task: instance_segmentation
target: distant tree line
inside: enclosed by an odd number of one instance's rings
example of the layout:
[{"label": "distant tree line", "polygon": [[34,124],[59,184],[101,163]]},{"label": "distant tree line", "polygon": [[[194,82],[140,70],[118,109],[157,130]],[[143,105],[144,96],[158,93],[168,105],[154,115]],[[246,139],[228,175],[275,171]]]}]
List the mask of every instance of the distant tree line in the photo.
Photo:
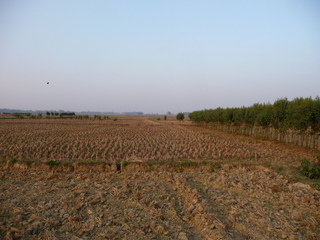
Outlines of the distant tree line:
[{"label": "distant tree line", "polygon": [[[37,115],[34,115],[30,113],[12,113],[12,116],[19,119],[25,119],[23,118],[27,117],[31,119],[41,119],[42,117],[42,113],[38,113]],[[4,113],[7,114],[9,113]],[[9,114],[11,114],[10,112]]]},{"label": "distant tree line", "polygon": [[60,116],[72,116],[76,115],[75,112],[64,112],[60,113]]},{"label": "distant tree line", "polygon": [[210,123],[211,122],[218,122],[222,124],[227,124],[252,126],[271,127],[283,131],[289,129],[303,131],[310,130],[314,133],[320,132],[320,98],[316,97],[315,99],[309,98],[301,98],[296,98],[289,102],[287,98],[279,99],[272,104],[269,103],[265,104],[256,103],[249,107],[231,108],[221,108],[196,111],[189,114],[190,120],[197,123],[202,122]]}]

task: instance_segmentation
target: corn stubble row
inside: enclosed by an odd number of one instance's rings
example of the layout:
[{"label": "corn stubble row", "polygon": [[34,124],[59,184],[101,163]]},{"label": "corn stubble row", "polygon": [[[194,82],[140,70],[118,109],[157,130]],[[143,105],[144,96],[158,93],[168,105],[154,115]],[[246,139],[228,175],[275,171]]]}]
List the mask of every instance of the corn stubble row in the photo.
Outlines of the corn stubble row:
[{"label": "corn stubble row", "polygon": [[[138,160],[142,161],[155,160],[175,160],[180,159],[203,160],[232,159],[252,159],[257,157],[257,154],[250,143],[246,141],[242,141],[235,142],[212,135],[203,133],[192,128],[186,128],[175,125],[165,124],[151,124],[142,120],[124,120],[117,123],[108,121],[54,120],[17,120],[13,121],[7,120],[0,125],[0,159],[37,160],[82,161],[95,160],[108,162]],[[266,157],[268,153],[259,152],[260,155]]]}]

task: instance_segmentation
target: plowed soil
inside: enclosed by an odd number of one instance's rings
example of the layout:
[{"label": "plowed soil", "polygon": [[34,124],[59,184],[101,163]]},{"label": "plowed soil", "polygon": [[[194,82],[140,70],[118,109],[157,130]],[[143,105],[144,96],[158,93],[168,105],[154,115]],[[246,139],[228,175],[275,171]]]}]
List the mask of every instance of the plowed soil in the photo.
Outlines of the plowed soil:
[{"label": "plowed soil", "polygon": [[[0,122],[0,153],[2,157],[0,164],[0,239],[177,239],[320,239],[320,192],[309,185],[320,181],[307,179],[299,173],[300,159],[304,158],[315,162],[314,152],[289,145],[259,140],[242,136],[235,136],[221,132],[197,127],[188,122],[180,123],[176,121],[158,121],[154,119],[120,119],[116,122],[94,121],[86,121],[81,131],[81,121],[71,120],[7,120]],[[74,152],[71,159],[67,157],[72,152],[72,148],[52,146],[47,155],[37,152],[37,148],[46,151],[42,144],[63,142],[65,138],[72,139],[74,129],[83,134],[76,147],[81,146],[87,150],[93,148],[90,157],[94,155],[96,159],[86,159],[86,154]],[[92,143],[88,146],[81,143],[93,137],[85,134],[95,132],[98,139],[103,139],[103,131],[109,132],[108,140],[102,146],[113,141],[124,142],[120,147],[110,148],[108,159],[101,159],[103,151]],[[51,132],[53,136],[58,132],[61,139],[44,138]],[[35,147],[33,135],[42,141]],[[134,139],[129,143],[130,136],[140,136],[142,139]],[[48,165],[49,158],[59,165]],[[116,132],[115,136],[111,136],[109,128]],[[181,134],[178,139],[173,137],[173,133]],[[140,145],[133,145],[134,141],[141,141]],[[63,157],[57,156],[61,149]],[[118,157],[111,158],[110,152]],[[123,135],[118,135],[119,127]],[[10,144],[4,142],[9,138]],[[63,134],[64,129],[70,130]],[[44,156],[40,159],[34,156]],[[132,131],[134,135],[127,134]],[[131,154],[126,156],[126,151]]]}]

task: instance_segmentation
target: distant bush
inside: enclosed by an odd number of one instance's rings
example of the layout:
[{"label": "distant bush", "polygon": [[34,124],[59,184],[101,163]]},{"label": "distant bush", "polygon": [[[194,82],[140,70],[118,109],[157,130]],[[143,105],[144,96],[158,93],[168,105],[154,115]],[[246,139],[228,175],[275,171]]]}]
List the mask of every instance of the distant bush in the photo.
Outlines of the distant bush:
[{"label": "distant bush", "polygon": [[176,116],[176,119],[180,121],[183,121],[185,116],[184,115],[181,111],[180,114],[179,112]]},{"label": "distant bush", "polygon": [[102,120],[102,116],[100,115],[94,115],[94,119]]},{"label": "distant bush", "polygon": [[23,119],[24,118],[22,114],[18,113],[13,113],[12,115],[15,117],[19,119]]},{"label": "distant bush", "polygon": [[60,116],[60,118],[62,118],[66,116],[67,117],[71,118],[76,115],[75,112],[63,112],[59,114]]}]

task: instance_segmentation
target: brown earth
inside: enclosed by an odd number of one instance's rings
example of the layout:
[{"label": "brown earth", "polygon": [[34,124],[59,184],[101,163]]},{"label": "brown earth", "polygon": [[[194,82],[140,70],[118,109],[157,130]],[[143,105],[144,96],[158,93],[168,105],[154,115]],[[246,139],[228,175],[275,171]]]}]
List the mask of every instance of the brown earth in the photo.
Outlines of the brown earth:
[{"label": "brown earth", "polygon": [[[161,159],[144,159],[133,156],[128,157],[121,161],[61,161],[57,159],[58,166],[49,166],[46,159],[3,159],[0,163],[0,239],[182,239],[320,239],[320,191],[310,187],[310,183],[319,183],[319,180],[309,180],[299,173],[299,159],[304,158],[315,162],[314,153],[309,150],[279,143],[258,140],[242,136],[235,136],[217,131],[194,127],[188,122],[182,123],[140,119],[136,122],[127,120],[122,123],[120,118],[117,127],[127,123],[133,128],[142,126],[153,134],[161,143],[162,130],[183,132],[188,136],[197,136],[193,143],[198,147],[204,145],[204,152],[213,152],[211,156],[215,156],[215,152],[200,139],[212,139],[217,147],[217,158]],[[19,139],[12,136],[25,129],[28,122],[20,122],[12,127],[18,131],[6,131],[11,125],[5,129],[0,127],[1,135],[5,134],[13,144],[20,144]],[[44,128],[37,126],[36,133],[51,131],[46,123]],[[74,123],[63,120],[53,126],[56,131],[61,124],[71,125]],[[249,153],[247,158],[236,157]],[[177,141],[170,144],[180,145],[184,144]],[[12,153],[15,157],[16,151],[12,145]],[[187,141],[185,146],[192,146]],[[0,143],[5,143],[2,137]],[[34,126],[35,122],[29,122]],[[191,151],[186,152],[192,155]],[[32,156],[32,152],[27,153]]]}]

